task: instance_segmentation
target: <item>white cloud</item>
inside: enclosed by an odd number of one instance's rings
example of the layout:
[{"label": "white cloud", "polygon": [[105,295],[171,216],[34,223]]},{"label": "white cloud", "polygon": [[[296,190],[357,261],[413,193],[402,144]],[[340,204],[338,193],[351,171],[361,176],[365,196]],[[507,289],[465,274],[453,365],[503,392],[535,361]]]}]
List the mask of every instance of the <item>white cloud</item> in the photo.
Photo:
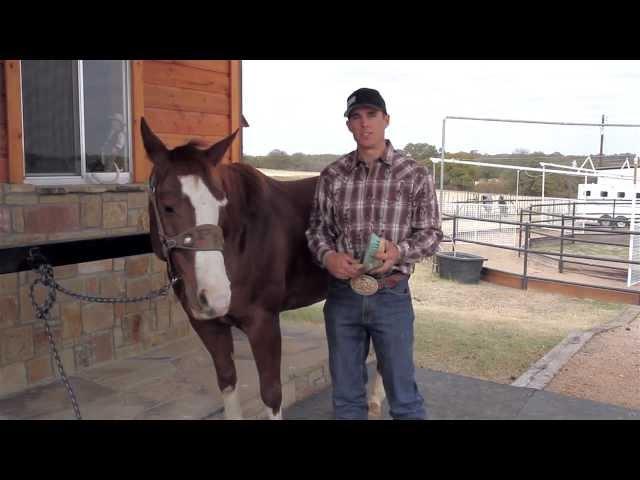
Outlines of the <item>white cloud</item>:
[{"label": "white cloud", "polygon": [[[276,148],[291,152],[342,154],[354,149],[354,142],[346,128],[343,113],[347,96],[355,89],[366,86],[379,89],[387,103],[392,120],[386,136],[399,148],[409,143],[425,142],[441,146],[442,118],[448,115],[555,121],[598,123],[603,112],[611,123],[640,123],[640,94],[636,83],[640,75],[640,61],[343,61],[243,61],[243,110],[251,126],[245,130],[244,150],[249,155],[263,155]],[[600,128],[532,126],[506,124],[451,121],[447,125],[447,150],[477,150],[495,153],[512,152],[516,147],[542,151],[584,154],[596,152],[599,148]],[[610,129],[605,131],[605,153],[640,151],[639,129]]]}]

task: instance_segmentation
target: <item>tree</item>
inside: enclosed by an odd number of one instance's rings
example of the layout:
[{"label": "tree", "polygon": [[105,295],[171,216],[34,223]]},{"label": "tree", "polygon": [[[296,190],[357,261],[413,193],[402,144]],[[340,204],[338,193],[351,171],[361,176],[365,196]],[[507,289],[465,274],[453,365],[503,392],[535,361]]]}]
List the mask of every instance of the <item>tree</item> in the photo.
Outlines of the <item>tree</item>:
[{"label": "tree", "polygon": [[270,151],[268,155],[266,156],[273,157],[287,157],[288,155],[285,151],[277,149],[273,149],[275,150]]},{"label": "tree", "polygon": [[409,155],[415,160],[428,166],[431,164],[430,159],[432,157],[439,157],[440,155],[438,150],[435,146],[425,143],[408,143],[403,150],[405,153]]}]

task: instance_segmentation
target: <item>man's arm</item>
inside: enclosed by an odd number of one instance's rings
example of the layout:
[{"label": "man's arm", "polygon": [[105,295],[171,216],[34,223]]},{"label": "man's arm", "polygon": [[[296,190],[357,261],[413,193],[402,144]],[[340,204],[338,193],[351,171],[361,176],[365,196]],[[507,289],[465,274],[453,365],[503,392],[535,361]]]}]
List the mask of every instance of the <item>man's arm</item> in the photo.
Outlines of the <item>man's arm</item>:
[{"label": "man's arm", "polygon": [[439,207],[437,201],[435,185],[432,174],[427,170],[425,175],[421,176],[415,192],[412,208],[411,224],[412,232],[410,236],[397,244],[400,255],[398,263],[416,263],[434,254],[443,237],[439,215]]},{"label": "man's arm", "polygon": [[335,230],[332,226],[333,218],[332,219],[333,201],[331,190],[330,180],[325,174],[321,174],[317,184],[309,222],[309,227],[305,232],[309,248],[312,254],[314,261],[320,266],[324,267],[324,261],[327,254],[336,250],[335,240],[337,236]]}]

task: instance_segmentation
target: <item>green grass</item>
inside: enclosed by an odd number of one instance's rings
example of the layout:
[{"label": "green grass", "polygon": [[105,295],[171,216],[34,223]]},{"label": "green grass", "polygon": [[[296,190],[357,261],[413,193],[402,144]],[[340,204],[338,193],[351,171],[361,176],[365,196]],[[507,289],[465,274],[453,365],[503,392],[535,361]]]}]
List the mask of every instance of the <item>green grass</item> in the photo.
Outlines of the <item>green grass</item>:
[{"label": "green grass", "polygon": [[[415,320],[414,358],[417,366],[490,380],[502,383],[510,383],[573,331],[583,331],[611,320],[625,308],[625,304],[607,303],[593,300],[573,298],[541,292],[518,290],[482,282],[474,285],[465,285],[442,279],[431,273],[431,263],[419,264],[411,280]],[[323,324],[322,302],[309,307],[282,313],[283,324]]]},{"label": "green grass", "polygon": [[533,363],[562,340],[563,335],[533,332],[514,326],[499,325],[483,322],[473,323],[467,315],[458,315],[454,313],[448,316],[439,316],[437,320],[430,319],[428,312],[422,312],[416,315],[415,330],[414,357],[417,366],[491,380],[503,383],[511,383]]},{"label": "green grass", "polygon": [[281,321],[287,322],[291,322],[295,324],[306,323],[310,323],[323,324],[324,322],[322,309],[324,302],[320,302],[310,306],[294,310],[282,312],[280,316]]},{"label": "green grass", "polygon": [[[629,253],[629,247],[625,246],[591,244],[579,243],[564,245],[563,252],[571,254],[592,256],[597,257],[609,257],[619,259],[628,259]],[[559,252],[559,246],[555,251]]]}]

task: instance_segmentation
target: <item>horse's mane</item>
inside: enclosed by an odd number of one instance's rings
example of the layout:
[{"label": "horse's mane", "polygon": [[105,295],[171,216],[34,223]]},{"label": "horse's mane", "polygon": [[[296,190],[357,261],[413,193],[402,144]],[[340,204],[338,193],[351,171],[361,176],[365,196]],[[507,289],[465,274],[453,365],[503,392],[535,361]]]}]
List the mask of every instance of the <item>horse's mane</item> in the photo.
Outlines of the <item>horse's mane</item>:
[{"label": "horse's mane", "polygon": [[263,203],[261,201],[267,193],[269,186],[269,179],[252,166],[240,163],[234,163],[230,164],[225,164],[218,167],[225,192],[231,203],[237,205],[247,212],[252,212],[260,208]]},{"label": "horse's mane", "polygon": [[180,160],[181,159],[185,159],[185,161],[189,161],[193,158],[197,158],[202,155],[202,152],[208,148],[208,145],[202,141],[197,139],[192,139],[186,144],[177,147],[172,150],[172,161]]}]

